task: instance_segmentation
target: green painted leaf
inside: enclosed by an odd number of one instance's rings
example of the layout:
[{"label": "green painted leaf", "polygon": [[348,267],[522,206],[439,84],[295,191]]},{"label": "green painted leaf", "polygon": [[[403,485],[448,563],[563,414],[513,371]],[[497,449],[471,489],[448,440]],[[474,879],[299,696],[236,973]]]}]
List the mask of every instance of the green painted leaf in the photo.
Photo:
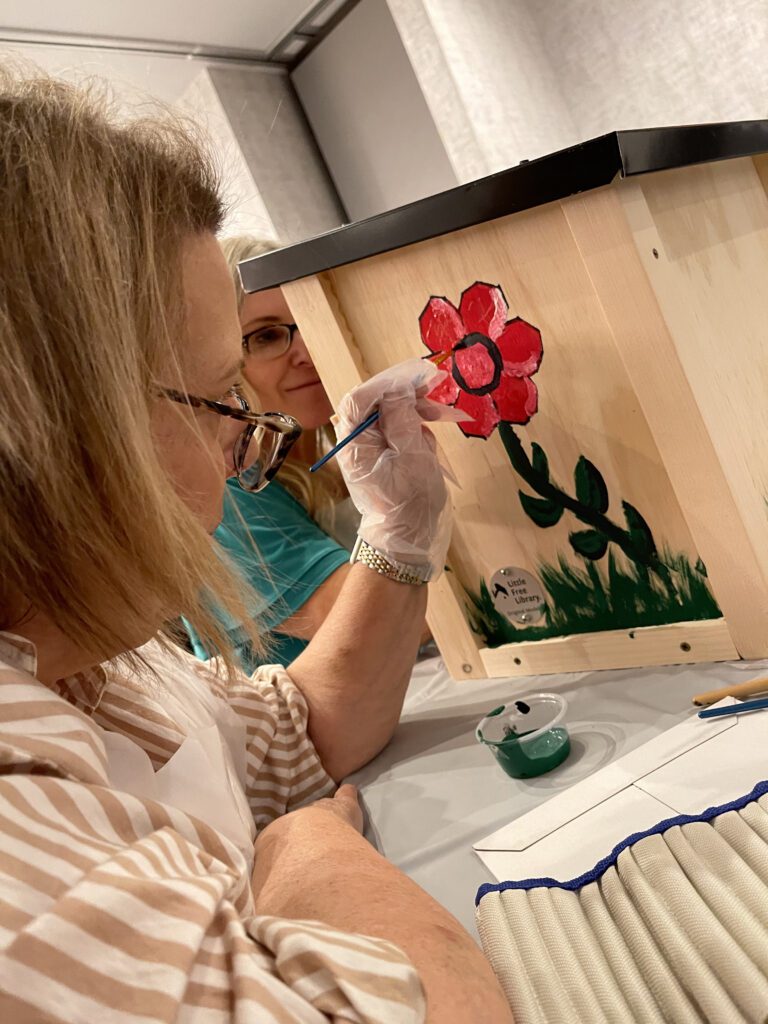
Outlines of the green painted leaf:
[{"label": "green painted leaf", "polygon": [[607,539],[600,531],[590,529],[569,533],[569,540],[576,553],[590,560],[598,560],[605,555],[608,544]]},{"label": "green painted leaf", "polygon": [[595,465],[581,455],[576,466],[574,474],[577,498],[583,505],[604,514],[609,508],[609,497],[607,487],[602,475]]},{"label": "green painted leaf", "polygon": [[630,538],[643,557],[649,558],[657,553],[655,541],[651,530],[644,518],[634,506],[624,501],[622,505],[629,532]]},{"label": "green painted leaf", "polygon": [[563,513],[563,506],[550,499],[534,497],[520,491],[519,496],[522,508],[528,517],[538,526],[544,528],[552,527],[558,523]]},{"label": "green painted leaf", "polygon": [[543,449],[537,443],[533,442],[531,447],[532,451],[532,463],[533,469],[548,481],[550,479],[548,459]]},{"label": "green painted leaf", "polygon": [[700,576],[708,577],[708,573],[705,564],[699,556],[695,564],[695,570]]}]

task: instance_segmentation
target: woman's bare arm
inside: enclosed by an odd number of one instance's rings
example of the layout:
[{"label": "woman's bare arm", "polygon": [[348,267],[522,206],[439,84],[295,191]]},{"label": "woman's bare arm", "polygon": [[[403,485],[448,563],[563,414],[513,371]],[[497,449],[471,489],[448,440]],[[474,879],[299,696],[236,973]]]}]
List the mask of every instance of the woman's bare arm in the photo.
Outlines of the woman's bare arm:
[{"label": "woman's bare arm", "polygon": [[347,564],[340,566],[322,582],[304,604],[280,624],[273,628],[280,633],[306,640],[312,640],[327,617],[341,593],[351,567]]},{"label": "woman's bare arm", "polygon": [[309,734],[329,774],[338,782],[371,760],[388,742],[397,724],[423,629],[428,587],[395,582],[360,564],[350,566],[344,586],[310,645],[287,669],[291,677],[302,692],[309,706]]},{"label": "woman's bare arm", "polygon": [[[418,970],[427,996],[427,1024],[514,1024],[511,1011],[489,965],[474,941],[454,918],[405,875],[378,854],[347,819],[353,815],[356,796],[353,787],[342,787],[334,800],[326,800],[272,822],[257,840],[253,885],[257,913],[295,919],[312,919],[342,930],[387,939],[404,951]],[[340,814],[336,804],[345,806]]]},{"label": "woman's bare arm", "polygon": [[[347,564],[339,567],[321,583],[307,601],[289,617],[274,628],[280,633],[306,640],[312,640],[324,622],[342,591],[351,567]],[[420,637],[420,643],[425,644],[433,638],[428,627],[424,622]]]}]

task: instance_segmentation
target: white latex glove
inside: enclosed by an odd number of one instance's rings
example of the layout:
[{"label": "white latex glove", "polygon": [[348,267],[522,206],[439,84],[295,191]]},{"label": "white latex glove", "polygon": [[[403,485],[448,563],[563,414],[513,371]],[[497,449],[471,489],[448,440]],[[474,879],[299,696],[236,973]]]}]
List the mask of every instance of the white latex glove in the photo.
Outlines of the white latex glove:
[{"label": "white latex glove", "polygon": [[429,566],[435,579],[444,567],[451,533],[452,513],[443,473],[437,457],[434,436],[423,424],[424,420],[455,420],[458,414],[452,409],[424,397],[445,375],[426,360],[412,359],[390,368],[358,386],[341,400],[335,421],[336,437],[343,438],[378,408],[379,419],[338,453],[337,459],[353,502],[361,514],[360,537],[375,549],[395,560],[419,567]]}]

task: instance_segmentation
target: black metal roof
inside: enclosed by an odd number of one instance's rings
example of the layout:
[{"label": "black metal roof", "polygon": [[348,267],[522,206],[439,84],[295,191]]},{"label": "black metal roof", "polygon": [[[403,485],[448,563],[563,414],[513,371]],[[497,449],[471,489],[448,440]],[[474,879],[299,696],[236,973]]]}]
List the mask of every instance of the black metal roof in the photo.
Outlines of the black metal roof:
[{"label": "black metal roof", "polygon": [[616,131],[364,220],[358,221],[239,264],[245,291],[258,291],[467,227],[525,210],[608,184],[619,174],[625,177],[713,161],[749,156],[768,151],[768,120],[747,121]]}]

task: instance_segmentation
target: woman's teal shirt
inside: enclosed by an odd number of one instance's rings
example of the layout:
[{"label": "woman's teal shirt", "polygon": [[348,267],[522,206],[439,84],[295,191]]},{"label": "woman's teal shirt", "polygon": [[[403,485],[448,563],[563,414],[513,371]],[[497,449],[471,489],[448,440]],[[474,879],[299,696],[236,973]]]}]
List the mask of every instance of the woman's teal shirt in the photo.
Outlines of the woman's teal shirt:
[{"label": "woman's teal shirt", "polygon": [[[302,652],[308,642],[281,633],[274,628],[297,611],[332,573],[349,560],[349,552],[324,532],[293,497],[276,480],[258,494],[246,493],[234,480],[228,482],[222,522],[213,536],[258,596],[258,603],[253,609],[253,616],[263,630],[270,630],[269,663],[288,664]],[[261,662],[251,649],[240,623],[229,622],[228,631],[246,672],[251,673]],[[188,629],[195,654],[203,660],[209,656],[193,631]]]}]

